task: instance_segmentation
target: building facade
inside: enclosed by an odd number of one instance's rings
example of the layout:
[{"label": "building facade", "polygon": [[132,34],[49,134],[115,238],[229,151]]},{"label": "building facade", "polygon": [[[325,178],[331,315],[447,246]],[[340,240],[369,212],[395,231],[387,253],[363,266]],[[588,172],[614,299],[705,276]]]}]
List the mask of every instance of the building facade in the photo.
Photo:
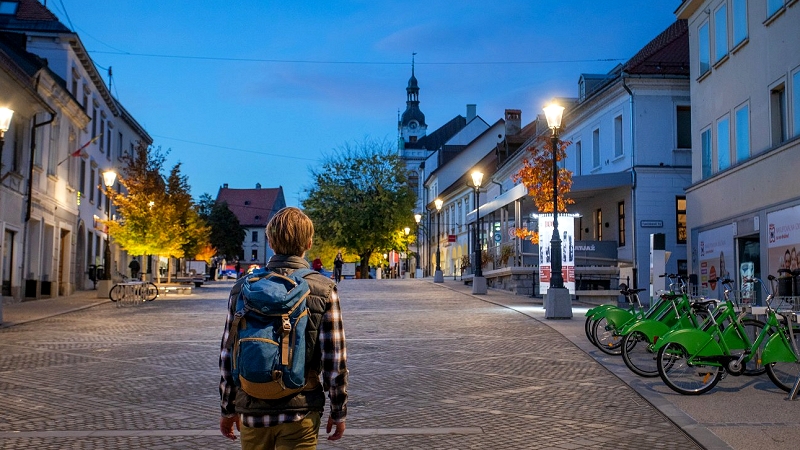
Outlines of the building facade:
[{"label": "building facade", "polygon": [[[111,242],[111,275],[125,271],[129,256],[115,245],[97,220],[114,217],[113,207],[106,197],[102,174],[107,171],[121,172],[125,158],[136,145],[151,145],[152,139],[147,133],[110,93],[77,34],[65,26],[42,4],[34,0],[21,0],[4,6],[0,19],[0,29],[5,50],[18,54],[17,62],[33,78],[36,91],[46,106],[37,111],[29,123],[20,115],[21,124],[13,136],[20,146],[14,163],[26,169],[19,172],[22,198],[9,207],[10,214],[21,217],[21,227],[3,234],[15,243],[18,256],[12,272],[6,270],[12,292],[4,301],[22,301],[70,294],[77,289],[89,289],[95,286],[89,279],[89,268],[104,265],[106,243]],[[121,189],[117,181],[110,189]]]},{"label": "building facade", "polygon": [[[229,188],[227,183],[219,189],[216,200],[217,203],[226,203],[228,207],[235,215],[246,232],[238,260],[245,271],[249,265],[257,265],[263,267],[274,253],[267,243],[265,232],[266,225],[275,213],[286,206],[285,198],[282,187],[274,188],[262,188],[261,184],[257,183],[254,189],[239,189]],[[228,264],[235,263],[228,259]]]},{"label": "building facade", "polygon": [[[677,17],[688,21],[691,62],[692,140],[692,178],[687,190],[687,224],[691,267],[703,292],[714,293],[720,286],[710,280],[717,276],[729,276],[740,282],[747,276],[765,277],[778,274],[779,269],[795,270],[798,266],[797,252],[800,248],[800,182],[797,176],[800,165],[800,25],[800,3],[796,0],[684,0],[676,12]],[[742,282],[741,290],[761,292]]]}]

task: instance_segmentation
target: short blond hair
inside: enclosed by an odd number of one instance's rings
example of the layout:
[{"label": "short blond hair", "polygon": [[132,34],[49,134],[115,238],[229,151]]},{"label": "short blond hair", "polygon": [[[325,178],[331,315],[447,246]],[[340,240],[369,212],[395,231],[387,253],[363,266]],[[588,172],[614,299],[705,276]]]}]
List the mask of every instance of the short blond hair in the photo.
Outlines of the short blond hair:
[{"label": "short blond hair", "polygon": [[278,211],[267,224],[266,229],[266,235],[270,246],[276,254],[287,255],[302,256],[310,247],[314,232],[313,221],[299,209],[295,207],[285,207]]}]

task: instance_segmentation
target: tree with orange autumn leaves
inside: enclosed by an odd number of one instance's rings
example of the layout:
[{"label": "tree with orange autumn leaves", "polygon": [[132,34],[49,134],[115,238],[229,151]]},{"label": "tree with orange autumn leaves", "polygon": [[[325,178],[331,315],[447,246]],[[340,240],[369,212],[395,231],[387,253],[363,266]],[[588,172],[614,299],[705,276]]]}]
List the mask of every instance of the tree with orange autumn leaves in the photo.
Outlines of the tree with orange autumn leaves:
[{"label": "tree with orange autumn leaves", "polygon": [[[546,136],[540,136],[534,145],[530,145],[527,149],[529,156],[523,160],[523,167],[511,177],[514,182],[522,182],[528,190],[528,195],[532,198],[537,209],[542,213],[553,213],[553,149],[550,138]],[[564,168],[558,168],[558,212],[566,212],[567,205],[575,203],[572,199],[565,196],[570,192],[572,184],[572,172]],[[530,240],[533,244],[538,244],[539,240],[538,232],[521,228],[516,229],[515,233],[517,237]],[[560,145],[556,153],[556,161],[563,161],[566,157],[566,149],[572,143],[569,141],[559,141]]]}]

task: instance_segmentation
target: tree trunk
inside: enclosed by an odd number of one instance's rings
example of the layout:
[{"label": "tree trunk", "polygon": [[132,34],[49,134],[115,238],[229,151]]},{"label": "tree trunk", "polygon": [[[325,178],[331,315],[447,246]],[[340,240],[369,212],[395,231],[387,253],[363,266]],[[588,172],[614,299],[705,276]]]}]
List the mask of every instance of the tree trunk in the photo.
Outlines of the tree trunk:
[{"label": "tree trunk", "polygon": [[370,252],[364,253],[359,255],[361,259],[360,266],[361,279],[369,279],[369,262],[371,255],[372,251],[368,251]]},{"label": "tree trunk", "polygon": [[169,255],[167,258],[168,263],[167,268],[167,282],[168,284],[171,283],[171,277],[172,259]]}]

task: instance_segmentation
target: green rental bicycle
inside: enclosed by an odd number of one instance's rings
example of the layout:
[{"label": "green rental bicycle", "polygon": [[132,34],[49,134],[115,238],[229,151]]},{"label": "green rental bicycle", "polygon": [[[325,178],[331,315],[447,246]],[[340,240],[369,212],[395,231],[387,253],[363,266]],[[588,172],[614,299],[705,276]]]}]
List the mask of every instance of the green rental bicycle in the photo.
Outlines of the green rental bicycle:
[{"label": "green rental bicycle", "polygon": [[[668,387],[682,395],[699,395],[712,389],[726,373],[733,375],[742,375],[752,360],[757,368],[762,365],[775,385],[788,393],[796,379],[800,361],[798,357],[798,340],[800,328],[792,325],[770,305],[774,294],[769,292],[760,279],[745,279],[744,282],[760,282],[767,293],[766,306],[762,311],[752,307],[743,307],[738,315],[730,299],[726,297],[726,307],[721,318],[712,316],[712,323],[708,330],[692,329],[673,330],[662,336],[653,346],[657,353],[659,375]],[[751,336],[757,327],[745,327],[743,317],[752,313],[765,313],[767,318],[757,335]],[[729,286],[733,280],[721,280]],[[775,277],[770,275],[769,280],[773,281]],[[728,325],[723,326],[724,321],[728,321]]]}]

